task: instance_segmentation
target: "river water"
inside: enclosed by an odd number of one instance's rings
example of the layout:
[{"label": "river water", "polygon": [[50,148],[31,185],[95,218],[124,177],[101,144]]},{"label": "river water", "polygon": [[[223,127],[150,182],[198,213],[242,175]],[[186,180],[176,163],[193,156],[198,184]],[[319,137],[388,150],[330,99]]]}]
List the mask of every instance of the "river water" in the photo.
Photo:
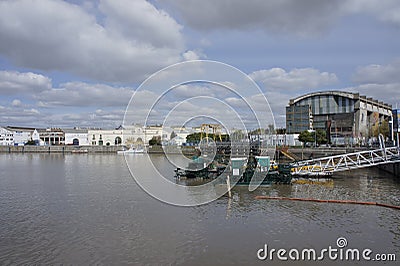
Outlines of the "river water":
[{"label": "river water", "polygon": [[[251,193],[244,187],[234,188],[232,199],[223,197],[211,203],[195,207],[178,207],[163,203],[146,194],[135,182],[131,176],[123,156],[118,155],[56,154],[0,154],[0,265],[28,264],[121,265],[260,265],[291,264],[275,258],[262,261],[257,258],[257,251],[267,244],[269,248],[298,249],[312,248],[318,250],[331,246],[337,248],[336,240],[340,237],[346,238],[349,248],[370,249],[376,254],[395,254],[400,261],[400,211],[382,207],[304,202],[257,200],[253,197],[258,195],[375,201],[400,206],[400,178],[392,177],[377,170],[359,170],[335,176],[333,183],[317,184],[276,185],[260,188]],[[154,161],[173,177],[172,168],[164,156],[152,155]],[[341,265],[347,261],[323,259],[325,265]],[[365,261],[346,262],[350,265],[365,265]],[[376,262],[383,265],[395,265],[395,262]],[[141,156],[148,155],[136,155],[135,159],[140,166]],[[300,265],[318,263],[301,261]]]}]

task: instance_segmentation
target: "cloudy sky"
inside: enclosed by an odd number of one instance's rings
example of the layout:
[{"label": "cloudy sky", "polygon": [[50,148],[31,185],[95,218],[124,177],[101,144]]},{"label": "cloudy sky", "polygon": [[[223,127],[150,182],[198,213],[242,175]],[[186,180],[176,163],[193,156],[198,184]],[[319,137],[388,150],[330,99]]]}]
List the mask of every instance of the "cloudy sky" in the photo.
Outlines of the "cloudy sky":
[{"label": "cloudy sky", "polygon": [[[142,82],[155,72],[172,64],[195,59],[203,59],[219,61],[236,67],[255,80],[270,103],[278,127],[284,126],[284,111],[289,99],[308,92],[323,90],[343,90],[357,92],[400,107],[400,2],[395,0],[343,0],[338,1],[298,0],[265,1],[261,0],[223,0],[219,1],[203,0],[98,0],[94,1],[74,0],[69,1],[53,0],[0,0],[0,125],[31,126],[47,127],[51,126],[114,127],[120,125],[129,100]],[[198,96],[200,89],[179,88],[182,94],[177,95],[176,102],[182,101],[181,96]],[[166,105],[173,109],[175,99],[169,96],[170,102]],[[142,91],[143,96],[151,92]]]}]

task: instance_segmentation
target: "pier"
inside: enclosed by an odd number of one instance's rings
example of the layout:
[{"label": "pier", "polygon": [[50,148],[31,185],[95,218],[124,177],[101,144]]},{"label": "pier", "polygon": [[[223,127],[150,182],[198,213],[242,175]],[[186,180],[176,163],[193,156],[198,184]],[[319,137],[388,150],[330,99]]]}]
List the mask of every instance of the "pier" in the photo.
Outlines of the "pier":
[{"label": "pier", "polygon": [[380,149],[362,151],[342,154],[307,160],[292,163],[293,168],[292,169],[293,174],[300,175],[330,175],[336,172],[340,172],[344,171],[376,166],[384,169],[394,175],[399,176],[400,154],[400,147],[385,147],[384,137],[382,134],[379,135]]}]

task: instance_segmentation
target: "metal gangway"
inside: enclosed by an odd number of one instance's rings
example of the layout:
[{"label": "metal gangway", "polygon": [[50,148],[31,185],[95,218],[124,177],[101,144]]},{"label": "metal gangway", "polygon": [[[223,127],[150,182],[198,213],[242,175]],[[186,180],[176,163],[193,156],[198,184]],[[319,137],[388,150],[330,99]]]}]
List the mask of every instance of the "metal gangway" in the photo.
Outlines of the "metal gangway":
[{"label": "metal gangway", "polygon": [[395,147],[385,147],[383,139],[383,136],[379,136],[380,143],[380,147],[379,149],[356,152],[313,159],[292,163],[292,174],[295,175],[316,176],[331,175],[335,172],[347,171],[348,170],[358,169],[392,163],[400,163],[400,150],[399,146]]}]

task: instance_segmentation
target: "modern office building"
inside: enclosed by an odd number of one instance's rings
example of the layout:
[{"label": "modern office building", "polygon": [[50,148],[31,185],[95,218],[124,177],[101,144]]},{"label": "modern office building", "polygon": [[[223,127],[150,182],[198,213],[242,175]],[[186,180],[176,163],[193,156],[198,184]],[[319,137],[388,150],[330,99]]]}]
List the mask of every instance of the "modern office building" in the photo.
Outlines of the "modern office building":
[{"label": "modern office building", "polygon": [[383,132],[385,136],[391,139],[393,135],[392,126],[392,106],[388,104],[355,93],[340,91],[323,91],[319,92],[315,92],[300,96],[289,101],[289,104],[286,108],[286,125],[287,133],[300,133],[305,130],[314,130],[321,129],[326,130],[328,138],[332,143],[341,144],[345,144],[366,143],[371,140],[375,139],[379,132]]}]

